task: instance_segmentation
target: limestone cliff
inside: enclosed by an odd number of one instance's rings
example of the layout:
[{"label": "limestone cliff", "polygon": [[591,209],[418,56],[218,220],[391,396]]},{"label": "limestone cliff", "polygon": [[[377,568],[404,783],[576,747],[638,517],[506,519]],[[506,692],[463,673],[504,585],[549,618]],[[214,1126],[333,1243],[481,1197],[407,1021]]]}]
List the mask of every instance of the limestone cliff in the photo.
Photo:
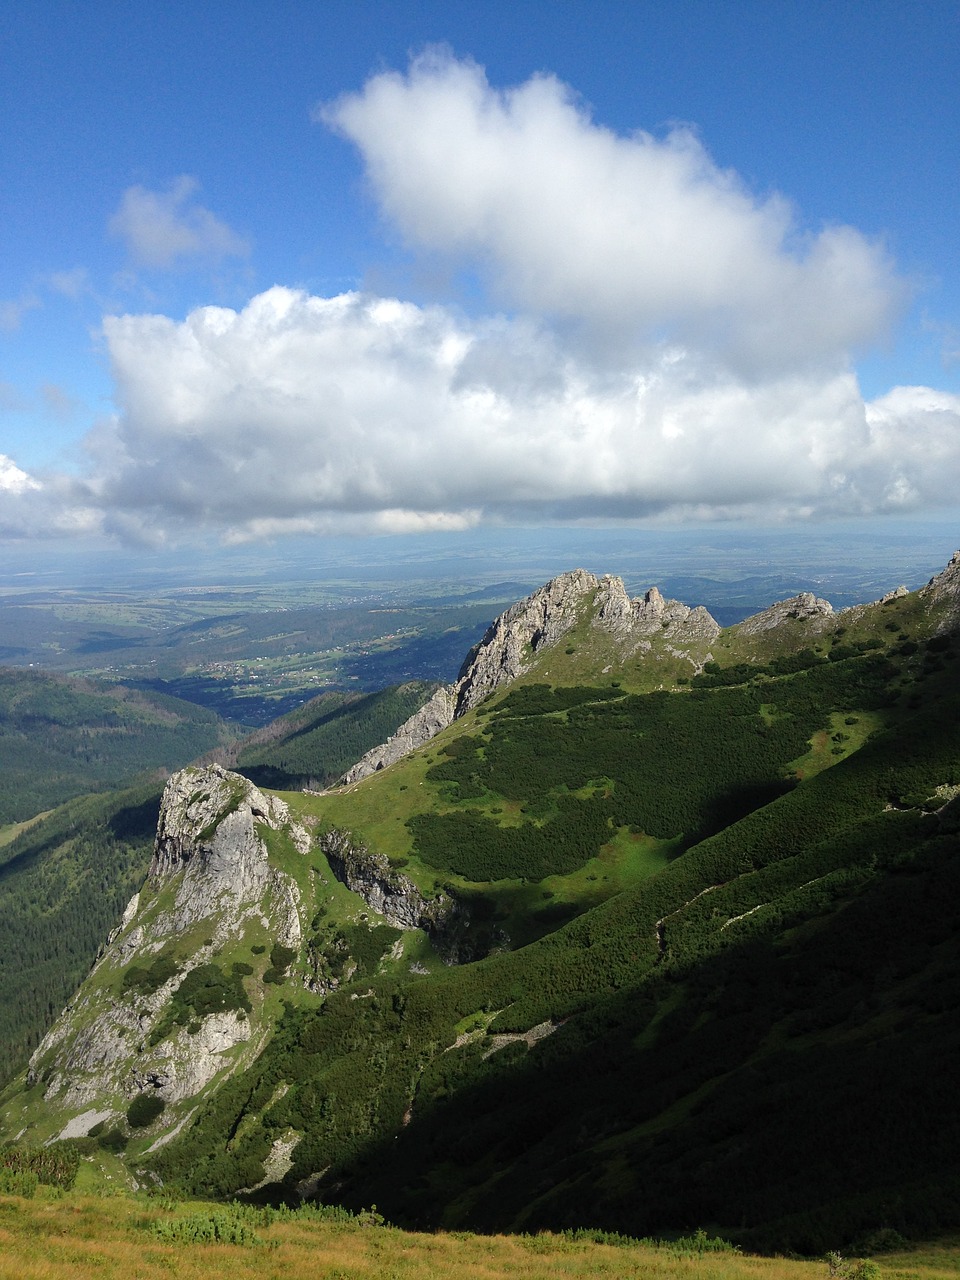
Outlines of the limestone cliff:
[{"label": "limestone cliff", "polygon": [[484,700],[491,693],[529,671],[541,653],[555,645],[583,620],[590,618],[594,627],[615,636],[624,655],[649,645],[647,638],[654,633],[679,644],[714,638],[721,629],[704,607],[691,608],[675,600],[665,600],[655,586],[639,599],[631,600],[620,577],[599,577],[581,568],[559,575],[500,615],[465,659],[454,685],[441,688],[424,708],[404,724],[388,742],[368,753],[341,778],[340,785],[350,785],[396,761],[429,740],[454,720]]},{"label": "limestone cliff", "polygon": [[186,1100],[246,1059],[245,1049],[258,1050],[267,1030],[259,1025],[256,1008],[241,996],[232,1007],[204,1009],[178,1021],[170,1017],[171,1002],[189,975],[205,964],[215,976],[217,958],[252,929],[294,950],[301,943],[300,895],[294,879],[271,863],[266,836],[274,832],[302,854],[309,846],[309,835],[292,820],[283,801],[265,795],[246,780],[216,765],[182,770],[171,778],[164,790],[153,859],[143,890],[130,902],[121,924],[109,938],[87,980],[31,1058],[27,1086],[42,1087],[45,1102],[69,1119],[65,1131],[81,1133],[98,1120],[119,1115],[133,1096],[148,1089],[166,1103]]},{"label": "limestone cliff", "polygon": [[443,892],[427,899],[410,878],[393,867],[385,856],[372,850],[345,832],[333,829],[320,836],[318,843],[337,879],[358,896],[390,924],[402,929],[421,929],[429,935],[439,954],[449,961],[460,960],[459,925],[467,918],[462,905]]}]

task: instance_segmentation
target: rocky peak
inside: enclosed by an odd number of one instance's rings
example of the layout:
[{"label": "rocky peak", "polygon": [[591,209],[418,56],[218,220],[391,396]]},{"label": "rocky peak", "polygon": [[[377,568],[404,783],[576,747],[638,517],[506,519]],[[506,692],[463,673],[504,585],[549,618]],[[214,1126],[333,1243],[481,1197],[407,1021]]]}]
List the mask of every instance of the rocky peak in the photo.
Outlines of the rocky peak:
[{"label": "rocky peak", "polygon": [[[285,946],[299,949],[302,933],[300,896],[295,880],[270,862],[263,831],[282,832],[302,854],[309,850],[309,833],[291,821],[286,804],[218,765],[182,770],[170,778],[163,793],[153,860],[143,890],[133,898],[83,987],[31,1057],[30,1079],[45,1081],[45,1098],[66,1113],[87,1107],[83,1115],[116,1116],[128,1098],[148,1088],[170,1103],[192,1097],[222,1072],[234,1069],[244,1061],[243,1049],[257,1030],[253,1020],[234,1008],[210,1013],[190,1028],[178,1024],[167,1028],[163,1020],[172,997],[192,969],[212,962],[225,946],[235,945],[249,926],[262,929]],[[170,975],[154,988],[124,987],[122,976],[136,966],[146,971],[164,954],[177,956]],[[201,924],[203,943],[183,950],[183,939]]]},{"label": "rocky peak", "polygon": [[[226,912],[229,917],[260,902],[268,889],[273,887],[279,873],[271,866],[258,825],[277,831],[286,829],[302,852],[309,848],[309,835],[290,821],[288,808],[278,797],[268,797],[246,779],[215,764],[204,768],[187,768],[170,777],[162,798],[154,854],[146,884],[153,885],[179,876],[172,913],[156,922],[153,932],[179,934],[199,920]],[[293,903],[284,913],[282,931],[290,944],[299,943],[299,919]]]},{"label": "rocky peak", "polygon": [[456,685],[457,697],[455,714],[459,715],[479,703],[496,688],[515,679],[530,666],[532,658],[541,650],[555,643],[579,621],[584,602],[592,598],[600,584],[596,576],[581,569],[559,575],[500,615],[465,660]]},{"label": "rocky peak", "polygon": [[719,626],[704,607],[691,608],[675,600],[666,600],[655,586],[639,599],[631,600],[621,578],[608,575],[600,578],[581,568],[559,575],[500,615],[465,659],[456,684],[440,689],[428,704],[406,722],[387,742],[368,753],[339,780],[341,785],[350,785],[398,760],[420,746],[499,687],[513,681],[530,669],[539,653],[560,641],[592,608],[594,625],[630,643],[650,647],[643,637],[657,632],[677,641],[711,640],[721,631]]},{"label": "rocky peak", "polygon": [[759,613],[738,624],[737,630],[744,634],[753,634],[772,629],[791,621],[812,619],[833,616],[833,607],[827,600],[819,598],[810,592],[803,592],[794,597],[775,603]]}]

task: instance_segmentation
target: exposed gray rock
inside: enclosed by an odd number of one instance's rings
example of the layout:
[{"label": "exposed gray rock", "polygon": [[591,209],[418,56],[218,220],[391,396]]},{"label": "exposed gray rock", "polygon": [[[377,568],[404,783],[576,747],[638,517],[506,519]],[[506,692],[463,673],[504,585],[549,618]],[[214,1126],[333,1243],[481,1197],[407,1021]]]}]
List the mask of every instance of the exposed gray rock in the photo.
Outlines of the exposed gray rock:
[{"label": "exposed gray rock", "polygon": [[539,651],[554,644],[580,620],[585,603],[592,600],[600,582],[596,576],[581,568],[558,576],[499,616],[467,657],[461,669],[456,687],[456,716],[476,705],[497,688],[514,680],[532,665],[532,660]]},{"label": "exposed gray rock", "polygon": [[423,745],[453,721],[456,703],[455,686],[442,685],[436,691],[425,705],[411,717],[383,744],[373,749],[361,758],[340,780],[340,785],[348,785],[384,768]]},{"label": "exposed gray rock", "polygon": [[756,634],[779,627],[790,621],[829,617],[833,615],[833,607],[827,600],[816,597],[812,592],[804,592],[792,598],[778,602],[738,624],[736,630],[743,634]]},{"label": "exposed gray rock", "polygon": [[713,639],[721,629],[704,607],[692,609],[675,600],[665,600],[655,586],[638,600],[631,600],[620,577],[598,577],[580,568],[556,577],[499,616],[464,661],[455,685],[442,687],[422,710],[405,723],[388,742],[368,753],[340,779],[340,785],[350,785],[409,754],[500,687],[526,673],[542,651],[554,645],[592,610],[594,625],[621,638],[627,651],[647,646],[644,637],[660,633],[680,644]]},{"label": "exposed gray rock", "polygon": [[266,796],[246,779],[216,764],[202,769],[186,768],[169,779],[162,799],[154,856],[148,875],[148,886],[179,876],[173,909],[151,926],[151,940],[158,951],[168,936],[177,936],[202,919],[211,921],[215,943],[237,933],[242,918],[260,914],[264,900],[272,902],[272,922],[283,945],[299,947],[301,934],[296,887],[290,877],[271,866],[264,841],[256,829],[259,824],[277,831],[286,829],[301,850],[309,848],[309,835],[291,823],[288,808],[278,797]]},{"label": "exposed gray rock", "polygon": [[664,598],[657,587],[653,587],[638,599],[630,599],[621,578],[608,575],[599,580],[596,596],[596,621],[598,625],[621,636],[651,635],[662,631],[669,639],[714,639],[722,629],[703,606],[691,608],[678,601]]},{"label": "exposed gray rock", "polygon": [[902,584],[891,591],[887,593],[881,598],[880,603],[885,604],[905,596],[909,594],[906,586]]},{"label": "exposed gray rock", "polygon": [[952,630],[960,626],[960,551],[956,551],[944,569],[932,578],[919,592],[920,597],[930,605],[942,606],[944,615],[938,626],[938,631]]},{"label": "exposed gray rock", "polygon": [[[154,855],[144,888],[127,906],[122,923],[100,955],[90,978],[31,1057],[28,1080],[43,1079],[46,1098],[63,1109],[110,1105],[150,1087],[170,1103],[195,1095],[227,1066],[240,1064],[241,1056],[230,1051],[258,1037],[243,1011],[231,1010],[208,1014],[193,1031],[178,1025],[154,1045],[149,1041],[177,988],[192,968],[209,961],[218,947],[241,936],[248,921],[265,919],[273,936],[285,946],[299,948],[302,935],[299,892],[293,878],[271,864],[262,831],[283,831],[299,850],[309,848],[309,834],[292,822],[284,802],[264,795],[246,779],[215,765],[184,769],[169,779],[162,799]],[[148,967],[159,953],[201,922],[206,938],[202,946],[178,959],[179,971],[154,992],[123,992],[118,976],[133,963]]]},{"label": "exposed gray rock", "polygon": [[343,831],[334,829],[320,836],[318,843],[337,879],[362,898],[367,905],[395,927],[406,929],[421,928],[436,940],[442,939],[461,912],[460,904],[443,893],[431,899],[425,898],[413,881],[392,867],[385,856],[375,852]]}]

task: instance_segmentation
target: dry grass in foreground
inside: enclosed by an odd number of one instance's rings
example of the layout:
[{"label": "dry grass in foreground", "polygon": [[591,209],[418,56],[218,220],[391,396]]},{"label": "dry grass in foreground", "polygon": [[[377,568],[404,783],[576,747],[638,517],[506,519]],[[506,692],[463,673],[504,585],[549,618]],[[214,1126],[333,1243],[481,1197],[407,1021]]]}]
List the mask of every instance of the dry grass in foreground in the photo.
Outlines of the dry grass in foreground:
[{"label": "dry grass in foreground", "polygon": [[[828,1264],[714,1252],[681,1256],[667,1249],[579,1242],[555,1234],[530,1237],[478,1236],[471,1233],[417,1234],[386,1226],[276,1218],[266,1225],[234,1218],[223,1206],[195,1203],[164,1206],[160,1201],[131,1196],[100,1198],[75,1194],[47,1195],[31,1199],[0,1195],[0,1280],[151,1280],[172,1275],[187,1280],[454,1280],[499,1280],[500,1276],[536,1280],[589,1277],[641,1278],[651,1280],[828,1280]],[[877,1274],[884,1280],[935,1280],[960,1275],[960,1249],[942,1247],[884,1258]],[[185,1225],[216,1221],[246,1238],[246,1243],[202,1243],[165,1239],[157,1232],[182,1233]]]}]

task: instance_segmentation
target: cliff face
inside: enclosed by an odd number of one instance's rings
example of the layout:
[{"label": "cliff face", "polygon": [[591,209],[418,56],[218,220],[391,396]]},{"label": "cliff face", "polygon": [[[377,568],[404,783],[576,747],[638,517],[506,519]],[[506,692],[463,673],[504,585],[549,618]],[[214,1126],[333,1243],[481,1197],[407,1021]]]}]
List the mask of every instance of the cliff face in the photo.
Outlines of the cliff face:
[{"label": "cliff face", "polygon": [[217,982],[217,957],[254,929],[291,948],[299,948],[302,930],[300,893],[293,878],[270,863],[266,841],[272,832],[303,853],[309,846],[309,835],[291,820],[285,804],[218,766],[185,769],[170,779],[163,796],[153,861],[142,891],[129,904],[120,927],[111,935],[74,1003],[68,1006],[31,1058],[27,1085],[42,1087],[45,1101],[69,1118],[65,1133],[85,1133],[94,1122],[120,1114],[131,1098],[147,1089],[165,1102],[184,1101],[245,1060],[245,1049],[258,1049],[265,1033],[250,1002],[239,994],[230,1008],[199,1004],[178,1022],[169,1013],[182,985],[195,970]]},{"label": "cliff face", "polygon": [[656,587],[632,601],[619,577],[598,577],[580,568],[556,577],[499,616],[464,661],[455,685],[443,688],[386,743],[367,754],[342,777],[340,785],[350,785],[407,755],[496,690],[528,672],[540,654],[558,643],[586,617],[597,630],[613,635],[624,653],[650,646],[647,637],[656,634],[679,645],[714,638],[721,629],[704,607],[691,608],[675,600],[665,600]]},{"label": "cliff face", "polygon": [[431,898],[425,897],[411,879],[392,867],[385,856],[370,849],[348,833],[338,830],[330,830],[319,837],[318,843],[335,877],[390,924],[404,930],[421,929],[429,936],[437,952],[448,963],[456,963],[473,957],[471,948],[465,945],[464,927],[469,928],[469,916],[462,903],[442,892]]},{"label": "cliff face", "polygon": [[930,604],[943,607],[943,617],[937,629],[942,632],[957,629],[960,624],[960,550],[957,550],[945,568],[931,579],[926,586],[920,589],[919,596]]}]

